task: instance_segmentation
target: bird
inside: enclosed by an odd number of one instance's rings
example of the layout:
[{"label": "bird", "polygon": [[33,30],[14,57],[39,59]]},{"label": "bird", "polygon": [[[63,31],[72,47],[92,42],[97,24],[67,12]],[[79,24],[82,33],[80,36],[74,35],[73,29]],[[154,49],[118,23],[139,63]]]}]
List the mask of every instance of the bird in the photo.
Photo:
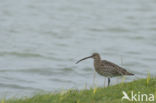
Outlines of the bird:
[{"label": "bird", "polygon": [[76,64],[77,64],[82,61],[86,59],[93,58],[94,60],[94,68],[96,72],[102,76],[107,77],[108,79],[108,87],[110,84],[110,80],[111,82],[110,78],[114,77],[127,75],[131,76],[135,74],[129,72],[125,69],[124,68],[119,66],[116,64],[106,60],[101,60],[101,58],[99,54],[100,53],[93,53],[92,55],[84,58],[76,62]]},{"label": "bird", "polygon": [[124,91],[122,92],[124,96],[123,95],[122,100],[125,99],[129,100],[130,102],[131,100],[125,91]]}]

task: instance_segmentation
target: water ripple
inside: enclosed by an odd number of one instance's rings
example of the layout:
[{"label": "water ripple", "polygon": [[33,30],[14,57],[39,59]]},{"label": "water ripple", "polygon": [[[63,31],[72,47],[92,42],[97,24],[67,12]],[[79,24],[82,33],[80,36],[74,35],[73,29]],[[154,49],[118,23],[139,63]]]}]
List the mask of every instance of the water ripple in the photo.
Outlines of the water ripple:
[{"label": "water ripple", "polygon": [[12,56],[11,55],[15,56],[24,57],[44,57],[42,55],[35,53],[29,53],[15,52],[0,52],[0,56],[10,56],[8,55]]},{"label": "water ripple", "polygon": [[22,89],[29,90],[34,90],[41,91],[43,89],[29,87],[21,86],[14,84],[4,83],[0,83],[0,87],[5,88],[7,87],[8,88],[20,89],[24,90]]}]

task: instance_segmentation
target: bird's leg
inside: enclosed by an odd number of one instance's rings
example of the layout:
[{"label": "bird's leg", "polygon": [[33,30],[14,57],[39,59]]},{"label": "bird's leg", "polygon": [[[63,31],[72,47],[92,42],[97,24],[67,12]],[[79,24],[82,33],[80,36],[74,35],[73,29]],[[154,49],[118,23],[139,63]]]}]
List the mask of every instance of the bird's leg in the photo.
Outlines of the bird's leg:
[{"label": "bird's leg", "polygon": [[106,78],[104,78],[104,88],[105,86]]},{"label": "bird's leg", "polygon": [[110,78],[108,78],[108,87],[110,84]]}]

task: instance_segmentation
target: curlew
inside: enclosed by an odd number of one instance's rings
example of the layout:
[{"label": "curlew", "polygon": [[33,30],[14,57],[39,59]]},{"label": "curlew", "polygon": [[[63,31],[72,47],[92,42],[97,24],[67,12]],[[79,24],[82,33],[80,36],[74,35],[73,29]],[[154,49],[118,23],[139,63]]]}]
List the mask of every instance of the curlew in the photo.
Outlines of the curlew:
[{"label": "curlew", "polygon": [[95,71],[99,74],[108,78],[108,87],[110,84],[110,78],[113,77],[127,75],[135,75],[131,73],[130,73],[125,69],[109,61],[105,60],[101,60],[101,58],[99,54],[97,53],[93,53],[91,56],[87,57],[84,58],[76,62],[76,64],[83,60],[90,58],[93,58],[94,60],[94,65]]}]

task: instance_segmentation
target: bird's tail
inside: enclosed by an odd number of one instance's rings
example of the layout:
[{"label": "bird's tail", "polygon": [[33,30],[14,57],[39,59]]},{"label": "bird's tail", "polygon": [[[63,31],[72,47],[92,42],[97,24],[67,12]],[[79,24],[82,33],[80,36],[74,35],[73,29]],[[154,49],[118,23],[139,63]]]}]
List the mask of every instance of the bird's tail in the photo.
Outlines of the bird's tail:
[{"label": "bird's tail", "polygon": [[127,75],[133,75],[135,74],[131,73],[127,72]]}]

